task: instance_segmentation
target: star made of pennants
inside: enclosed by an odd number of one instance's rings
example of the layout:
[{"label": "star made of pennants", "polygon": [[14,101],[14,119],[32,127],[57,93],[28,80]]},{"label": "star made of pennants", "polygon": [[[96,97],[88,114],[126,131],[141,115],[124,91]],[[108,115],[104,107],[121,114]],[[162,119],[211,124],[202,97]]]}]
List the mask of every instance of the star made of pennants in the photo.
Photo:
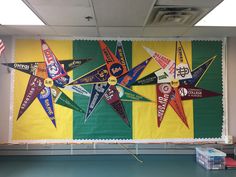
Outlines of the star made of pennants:
[{"label": "star made of pennants", "polygon": [[156,85],[157,99],[157,124],[159,128],[165,116],[165,113],[168,105],[170,105],[184,124],[185,126],[189,128],[187,117],[186,117],[182,101],[187,100],[197,99],[210,97],[217,96],[222,96],[222,94],[196,87],[215,59],[216,55],[210,58],[191,71],[187,57],[181,42],[176,40],[175,60],[171,60],[171,59],[149,48],[145,47],[144,48],[149,55],[155,60],[160,67],[160,69],[136,81],[131,85],[148,85],[152,84]]},{"label": "star made of pennants", "polygon": [[126,114],[122,101],[152,101],[135,92],[130,89],[132,83],[134,83],[147,65],[150,61],[151,57],[145,60],[141,63],[134,67],[130,69],[127,64],[126,58],[123,46],[121,41],[117,41],[116,49],[114,54],[106,44],[104,41],[98,41],[103,57],[105,64],[76,79],[72,82],[68,84],[71,85],[93,84],[90,98],[88,103],[87,110],[85,116],[85,122],[91,117],[92,113],[103,98],[107,102],[126,124],[130,127],[130,123]]},{"label": "star made of pennants", "polygon": [[1,63],[11,68],[12,68],[30,75],[25,94],[21,103],[18,114],[17,121],[29,107],[37,97],[45,111],[48,117],[56,128],[56,123],[53,103],[69,108],[82,113],[86,113],[81,108],[64,93],[61,89],[66,89],[79,94],[86,96],[90,96],[90,93],[86,91],[83,87],[79,86],[75,86],[67,85],[71,80],[70,76],[66,73],[72,70],[91,60],[90,58],[84,59],[76,59],[59,61],[53,52],[45,41],[46,40],[41,40],[41,46],[44,62],[5,63]]}]

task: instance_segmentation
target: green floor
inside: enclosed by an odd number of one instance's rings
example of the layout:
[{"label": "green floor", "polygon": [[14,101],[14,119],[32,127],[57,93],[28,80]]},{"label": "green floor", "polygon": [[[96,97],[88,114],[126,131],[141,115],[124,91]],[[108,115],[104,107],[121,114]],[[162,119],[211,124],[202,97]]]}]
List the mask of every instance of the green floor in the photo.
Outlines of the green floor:
[{"label": "green floor", "polygon": [[191,155],[142,155],[138,157],[144,162],[142,164],[129,155],[101,155],[87,156],[82,156],[16,156],[0,157],[0,177],[73,177],[143,177],[236,177],[236,170],[230,170],[208,171],[198,165],[195,161],[195,156]]}]

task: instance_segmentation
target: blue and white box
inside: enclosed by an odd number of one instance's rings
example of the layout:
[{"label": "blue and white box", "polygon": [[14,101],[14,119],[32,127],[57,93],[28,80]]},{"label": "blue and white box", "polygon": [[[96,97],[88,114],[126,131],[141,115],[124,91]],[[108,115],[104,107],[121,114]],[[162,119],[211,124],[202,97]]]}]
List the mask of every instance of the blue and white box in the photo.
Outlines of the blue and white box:
[{"label": "blue and white box", "polygon": [[209,170],[214,170],[225,169],[225,159],[226,155],[225,153],[214,148],[204,147],[197,147],[196,150],[196,161],[205,168]]}]

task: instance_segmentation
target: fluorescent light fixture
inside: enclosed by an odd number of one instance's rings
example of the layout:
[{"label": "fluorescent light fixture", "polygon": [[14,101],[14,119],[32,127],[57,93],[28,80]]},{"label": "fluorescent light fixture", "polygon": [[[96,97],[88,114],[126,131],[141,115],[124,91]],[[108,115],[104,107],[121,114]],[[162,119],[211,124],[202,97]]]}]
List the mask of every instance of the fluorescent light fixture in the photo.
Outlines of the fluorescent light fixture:
[{"label": "fluorescent light fixture", "polygon": [[0,24],[3,25],[44,25],[44,24],[31,10],[25,3],[20,0],[0,0]]},{"label": "fluorescent light fixture", "polygon": [[235,10],[236,6],[236,0],[225,0],[222,2],[214,9],[202,19],[196,24],[194,25],[197,26],[236,26]]}]

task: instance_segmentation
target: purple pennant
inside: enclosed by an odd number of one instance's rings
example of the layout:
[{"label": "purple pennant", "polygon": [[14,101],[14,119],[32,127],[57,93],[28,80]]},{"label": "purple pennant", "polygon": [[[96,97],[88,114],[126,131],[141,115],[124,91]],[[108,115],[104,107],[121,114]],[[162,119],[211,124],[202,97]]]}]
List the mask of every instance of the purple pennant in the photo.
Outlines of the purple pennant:
[{"label": "purple pennant", "polygon": [[84,84],[87,84],[103,82],[107,82],[108,78],[110,77],[106,65],[103,65],[98,68],[87,74],[75,80],[68,85]]},{"label": "purple pennant", "polygon": [[47,87],[44,87],[43,89],[38,96],[38,98],[40,102],[43,107],[49,118],[52,122],[55,127],[56,127],[55,117],[54,112],[53,102],[52,100],[51,89]]},{"label": "purple pennant", "polygon": [[182,85],[178,88],[181,98],[181,100],[184,100],[197,99],[211,97],[218,96],[222,96],[222,94],[214,92],[200,88],[199,88],[192,86]]},{"label": "purple pennant", "polygon": [[87,109],[87,111],[85,117],[85,121],[87,121],[87,120],[98,104],[101,100],[103,96],[109,87],[109,84],[107,83],[97,83],[99,84],[94,84],[93,86],[91,95]]},{"label": "purple pennant", "polygon": [[129,69],[128,64],[126,58],[123,46],[121,41],[117,41],[116,50],[115,54],[117,58],[120,62],[122,64],[123,68],[125,71],[126,73]]},{"label": "purple pennant", "polygon": [[128,71],[129,72],[123,75],[118,79],[118,83],[121,85],[125,86],[129,88],[131,85],[131,84],[135,82],[144,69],[150,61],[153,58],[148,58],[148,59],[144,61],[135,67]]},{"label": "purple pennant", "polygon": [[122,103],[119,97],[119,93],[117,89],[116,90],[116,86],[112,85],[111,85],[106,92],[104,96],[104,97],[108,104],[112,106],[113,110],[115,110],[126,124],[130,127],[130,124],[124,108]]},{"label": "purple pennant", "polygon": [[22,114],[24,113],[34,100],[37,96],[42,90],[44,87],[44,79],[31,75],[29,80],[28,83],[24,97],[21,104],[17,119],[19,119]]}]

